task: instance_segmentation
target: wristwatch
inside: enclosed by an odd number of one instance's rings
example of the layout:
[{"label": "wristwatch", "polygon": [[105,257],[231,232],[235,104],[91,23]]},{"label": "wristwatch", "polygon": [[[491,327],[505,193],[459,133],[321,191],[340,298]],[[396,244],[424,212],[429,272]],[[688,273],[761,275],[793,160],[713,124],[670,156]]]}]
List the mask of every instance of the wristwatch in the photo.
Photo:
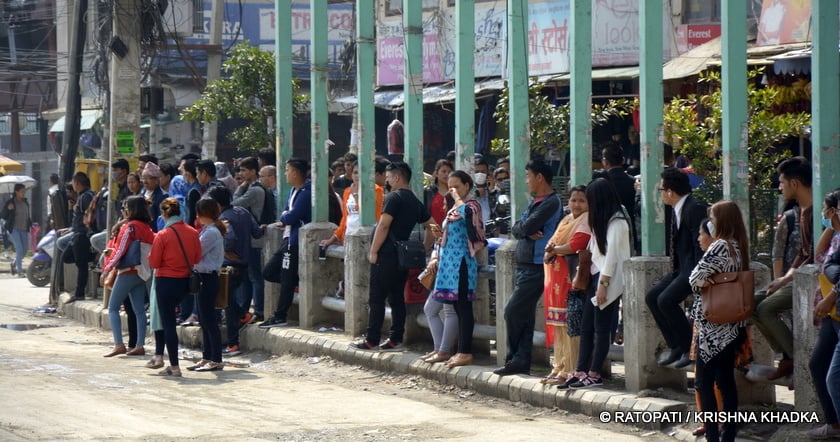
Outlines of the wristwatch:
[{"label": "wristwatch", "polygon": [[601,280],[599,280],[599,285],[606,287],[609,287],[610,283],[609,281]]}]

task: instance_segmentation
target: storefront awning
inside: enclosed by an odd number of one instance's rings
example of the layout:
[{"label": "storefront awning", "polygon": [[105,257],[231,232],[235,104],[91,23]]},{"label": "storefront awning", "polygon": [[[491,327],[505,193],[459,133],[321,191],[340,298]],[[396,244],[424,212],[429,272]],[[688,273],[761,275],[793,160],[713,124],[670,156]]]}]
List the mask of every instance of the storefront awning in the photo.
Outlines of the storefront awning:
[{"label": "storefront awning", "polygon": [[[98,109],[91,110],[81,110],[80,130],[90,130],[98,122],[102,115],[102,111]],[[64,132],[65,120],[65,116],[62,116],[51,126],[49,132]]]},{"label": "storefront awning", "polygon": [[[453,82],[448,84],[425,87],[423,91],[423,104],[429,104],[455,102],[456,90]],[[376,107],[391,109],[403,107],[404,101],[404,94],[402,89],[381,90],[374,93],[374,103]],[[475,93],[478,98],[490,91],[502,90],[504,86],[504,79],[492,79],[476,82],[475,85]],[[346,104],[357,104],[357,96],[348,96],[339,98],[335,101]]]},{"label": "storefront awning", "polygon": [[714,61],[719,61],[721,57],[721,38],[717,37],[674,58],[665,63],[663,67],[663,80],[671,80],[684,78],[696,75],[706,69],[707,65]]}]

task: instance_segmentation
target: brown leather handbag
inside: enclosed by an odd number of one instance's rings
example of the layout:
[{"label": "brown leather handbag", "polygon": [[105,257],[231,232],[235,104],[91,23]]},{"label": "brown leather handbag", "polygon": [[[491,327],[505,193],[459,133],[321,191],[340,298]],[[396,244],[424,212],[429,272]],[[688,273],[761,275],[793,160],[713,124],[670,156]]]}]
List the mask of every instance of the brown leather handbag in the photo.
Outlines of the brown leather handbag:
[{"label": "brown leather handbag", "polygon": [[747,271],[720,273],[712,276],[708,285],[702,288],[701,293],[705,319],[711,323],[722,324],[742,321],[748,319],[752,314],[755,308],[754,291],[754,273],[751,269]]},{"label": "brown leather handbag", "polygon": [[578,265],[576,273],[572,283],[573,288],[584,291],[588,289],[591,281],[591,275],[592,253],[587,249],[583,249],[578,252]]}]

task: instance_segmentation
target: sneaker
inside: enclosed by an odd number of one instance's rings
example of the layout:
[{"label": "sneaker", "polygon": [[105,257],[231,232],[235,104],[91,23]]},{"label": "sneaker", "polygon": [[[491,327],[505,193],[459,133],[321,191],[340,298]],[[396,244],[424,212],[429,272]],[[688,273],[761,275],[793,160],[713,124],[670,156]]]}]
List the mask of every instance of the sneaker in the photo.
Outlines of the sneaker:
[{"label": "sneaker", "polygon": [[830,425],[826,424],[815,428],[809,431],[807,434],[809,438],[819,440],[827,439],[831,439],[840,437],[840,429],[836,429]]},{"label": "sneaker", "polygon": [[572,389],[580,389],[587,388],[593,386],[602,385],[604,380],[600,377],[592,377],[587,374],[584,378],[580,379],[568,386]]},{"label": "sneaker", "polygon": [[379,345],[379,350],[385,352],[399,352],[404,350],[402,343],[396,343],[389,339]]},{"label": "sneaker", "polygon": [[288,326],[287,320],[274,317],[271,317],[260,325],[259,327],[265,329],[276,327]]},{"label": "sneaker", "polygon": [[378,348],[373,344],[369,343],[366,339],[361,339],[361,340],[354,342],[349,345],[352,348],[360,350],[374,350]]},{"label": "sneaker", "polygon": [[256,322],[262,322],[266,319],[265,318],[262,312],[256,312],[254,315],[254,317],[253,321]]},{"label": "sneaker", "polygon": [[566,390],[570,389],[571,385],[580,381],[582,379],[575,376],[577,375],[571,374],[573,375],[568,376],[564,383],[557,385],[557,388],[561,390]]},{"label": "sneaker", "polygon": [[231,345],[226,347],[227,348],[222,349],[222,354],[223,356],[232,357],[241,354],[240,346],[236,344],[235,345]]},{"label": "sneaker", "polygon": [[254,315],[252,313],[248,312],[241,318],[240,319],[240,324],[249,324],[252,320]]}]

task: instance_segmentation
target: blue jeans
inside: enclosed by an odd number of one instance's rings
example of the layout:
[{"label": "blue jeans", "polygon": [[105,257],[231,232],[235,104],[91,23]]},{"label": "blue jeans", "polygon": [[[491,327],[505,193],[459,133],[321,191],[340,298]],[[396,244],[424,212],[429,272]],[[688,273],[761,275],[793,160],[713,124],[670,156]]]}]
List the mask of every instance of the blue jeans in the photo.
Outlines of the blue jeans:
[{"label": "blue jeans", "polygon": [[542,265],[531,265],[523,266],[517,265],[515,272],[514,292],[505,307],[504,317],[507,328],[507,348],[506,362],[518,368],[526,370],[530,369],[535,322],[536,307],[543,294],[544,284],[544,271]]},{"label": "blue jeans", "polygon": [[23,275],[22,262],[28,248],[28,231],[13,229],[10,236],[16,253],[14,264],[17,272],[18,273]]},{"label": "blue jeans", "polygon": [[[829,317],[822,320],[817,340],[809,362],[809,366],[815,389],[825,416],[825,423],[830,424],[838,424],[838,418],[835,397],[840,397],[837,393],[830,395],[828,383],[833,381],[836,385],[839,381],[835,375],[834,380],[828,375],[837,358],[837,349],[840,342],[837,335],[840,330],[840,323]],[[833,389],[838,392],[838,385]]]},{"label": "blue jeans", "polygon": [[109,320],[114,339],[114,344],[119,344],[123,343],[122,337],[121,320],[119,313],[120,307],[128,296],[130,300],[136,320],[137,336],[137,341],[136,345],[140,346],[144,345],[146,328],[146,318],[144,301],[146,290],[146,283],[136,274],[123,274],[117,276],[110,296],[108,308],[109,312]]},{"label": "blue jeans", "polygon": [[240,293],[240,308],[243,314],[249,311],[253,300],[254,309],[255,313],[264,314],[264,292],[265,282],[262,273],[262,248],[250,248],[249,251],[247,273],[247,277],[243,278],[242,285],[243,289]]}]

